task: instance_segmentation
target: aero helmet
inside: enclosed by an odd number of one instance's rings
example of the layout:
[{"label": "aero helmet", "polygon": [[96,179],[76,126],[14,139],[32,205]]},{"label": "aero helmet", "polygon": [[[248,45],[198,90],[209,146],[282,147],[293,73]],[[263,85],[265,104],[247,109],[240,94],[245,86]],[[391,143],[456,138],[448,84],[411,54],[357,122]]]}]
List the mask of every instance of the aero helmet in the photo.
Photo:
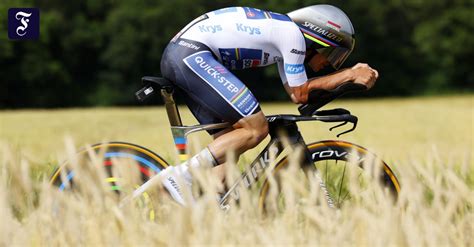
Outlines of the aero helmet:
[{"label": "aero helmet", "polygon": [[[334,6],[322,4],[320,5],[313,5],[290,12],[288,15],[299,27],[305,38],[307,50],[314,51],[323,55],[334,68],[338,69],[351,53],[354,47],[355,41],[355,34],[354,29],[350,20],[342,10]],[[311,60],[312,55],[307,57]]]}]

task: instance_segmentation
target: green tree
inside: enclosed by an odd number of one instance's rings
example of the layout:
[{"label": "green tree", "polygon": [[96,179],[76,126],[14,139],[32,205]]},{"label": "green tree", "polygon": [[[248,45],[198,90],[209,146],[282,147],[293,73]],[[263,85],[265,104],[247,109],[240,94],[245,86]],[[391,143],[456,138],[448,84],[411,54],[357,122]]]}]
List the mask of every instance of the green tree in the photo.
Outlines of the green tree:
[{"label": "green tree", "polygon": [[[123,105],[136,104],[132,94],[139,85],[139,78],[144,75],[159,75],[161,55],[169,40],[183,27],[193,19],[208,11],[229,6],[251,6],[283,13],[316,3],[308,0],[266,0],[257,2],[245,0],[236,1],[178,0],[174,1],[156,0],[134,0],[128,1],[100,0],[67,1],[57,0],[5,0],[0,3],[0,54],[0,107],[59,107],[97,105]],[[373,0],[329,1],[322,0],[318,2],[336,5],[345,11],[351,19],[356,30],[356,48],[344,66],[351,66],[358,62],[366,62],[380,71],[381,76],[376,86],[369,94],[374,96],[395,95],[411,95],[452,91],[473,91],[474,79],[473,65],[474,47],[474,23],[471,16],[474,12],[472,0],[443,0],[377,1]],[[40,39],[36,41],[9,41],[6,34],[6,14],[9,7],[40,7]],[[269,68],[235,72],[255,93],[260,100],[288,100],[283,89],[274,85],[280,81],[276,68]],[[327,71],[309,76],[319,76],[332,70]]]}]

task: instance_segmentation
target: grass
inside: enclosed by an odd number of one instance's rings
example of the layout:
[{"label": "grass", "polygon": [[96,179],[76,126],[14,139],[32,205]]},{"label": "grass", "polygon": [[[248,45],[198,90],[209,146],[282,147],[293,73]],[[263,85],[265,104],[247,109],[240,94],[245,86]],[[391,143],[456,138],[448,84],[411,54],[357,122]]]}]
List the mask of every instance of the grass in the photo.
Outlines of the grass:
[{"label": "grass", "polygon": [[[327,107],[346,107],[360,119],[357,130],[340,138],[371,149],[391,164],[402,182],[402,194],[395,205],[388,203],[380,196],[371,197],[363,193],[350,206],[335,210],[325,207],[323,202],[315,203],[288,202],[289,210],[263,218],[255,209],[257,193],[243,192],[241,205],[225,213],[217,208],[213,191],[207,191],[194,208],[181,208],[166,200],[157,205],[157,221],[143,221],[139,208],[131,207],[121,210],[116,207],[116,198],[101,183],[100,177],[90,173],[90,183],[95,185],[91,191],[86,185],[80,198],[51,189],[46,181],[55,163],[73,155],[72,147],[109,140],[118,140],[136,143],[152,149],[173,163],[176,159],[164,109],[159,107],[147,108],[99,108],[89,109],[0,111],[0,210],[0,246],[25,245],[166,245],[306,245],[421,246],[474,246],[473,209],[474,188],[473,137],[474,99],[472,95],[459,96],[353,101],[338,101]],[[304,123],[299,126],[307,142],[335,138],[335,134],[328,131],[330,124],[318,123]],[[319,194],[318,189],[305,187],[310,182],[302,178],[292,182],[287,191],[298,196]],[[262,104],[265,114],[296,113],[296,107],[289,104]],[[210,139],[204,134],[197,134],[191,138],[191,147],[196,152]],[[263,146],[247,153],[241,160],[250,160]],[[182,108],[185,123],[195,123],[189,113]],[[202,183],[214,183],[212,177],[204,172]],[[65,144],[66,136],[75,141],[73,145]],[[61,208],[60,213],[54,213],[57,208]]]}]

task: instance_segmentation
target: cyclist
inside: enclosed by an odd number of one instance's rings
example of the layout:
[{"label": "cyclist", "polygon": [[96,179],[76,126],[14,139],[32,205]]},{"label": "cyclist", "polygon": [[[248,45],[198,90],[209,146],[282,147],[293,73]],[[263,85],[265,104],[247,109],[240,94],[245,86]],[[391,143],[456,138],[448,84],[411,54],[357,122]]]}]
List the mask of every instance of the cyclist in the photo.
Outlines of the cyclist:
[{"label": "cyclist", "polygon": [[[164,51],[161,63],[161,71],[163,76],[171,81],[184,92],[186,104],[201,124],[228,122],[233,123],[232,128],[216,131],[210,131],[214,139],[206,148],[184,163],[167,169],[162,172],[163,184],[175,200],[184,205],[183,190],[189,190],[192,182],[191,168],[207,165],[213,167],[226,163],[226,153],[229,149],[239,155],[260,143],[268,135],[268,124],[257,100],[244,83],[231,73],[230,70],[267,66],[276,63],[284,86],[292,101],[297,104],[306,103],[308,99],[308,92],[315,89],[323,89],[330,90],[347,81],[363,84],[371,88],[378,77],[378,72],[367,64],[359,63],[350,68],[338,70],[353,50],[355,42],[353,25],[344,12],[338,8],[330,5],[314,5],[290,12],[286,15],[248,7],[230,7],[209,12],[195,19],[181,30],[170,42]],[[329,75],[308,79],[304,67],[305,62],[315,72],[330,64],[338,71]],[[219,176],[223,179],[224,171],[221,166],[216,169]],[[185,183],[177,183],[177,177],[184,178]],[[260,83],[251,81],[247,83]]]}]

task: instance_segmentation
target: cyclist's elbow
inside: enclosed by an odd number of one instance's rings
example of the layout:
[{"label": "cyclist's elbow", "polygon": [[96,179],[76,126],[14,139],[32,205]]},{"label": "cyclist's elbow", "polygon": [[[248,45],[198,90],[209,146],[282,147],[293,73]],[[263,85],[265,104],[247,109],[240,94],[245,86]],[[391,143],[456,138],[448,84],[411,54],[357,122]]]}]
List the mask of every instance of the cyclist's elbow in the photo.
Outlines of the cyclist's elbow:
[{"label": "cyclist's elbow", "polygon": [[303,104],[307,102],[307,95],[305,98],[303,95],[299,94],[292,94],[291,97],[292,102],[296,104]]},{"label": "cyclist's elbow", "polygon": [[302,85],[297,87],[292,87],[291,90],[291,97],[292,101],[296,104],[303,104],[307,102],[308,94],[308,84],[306,83]]}]

